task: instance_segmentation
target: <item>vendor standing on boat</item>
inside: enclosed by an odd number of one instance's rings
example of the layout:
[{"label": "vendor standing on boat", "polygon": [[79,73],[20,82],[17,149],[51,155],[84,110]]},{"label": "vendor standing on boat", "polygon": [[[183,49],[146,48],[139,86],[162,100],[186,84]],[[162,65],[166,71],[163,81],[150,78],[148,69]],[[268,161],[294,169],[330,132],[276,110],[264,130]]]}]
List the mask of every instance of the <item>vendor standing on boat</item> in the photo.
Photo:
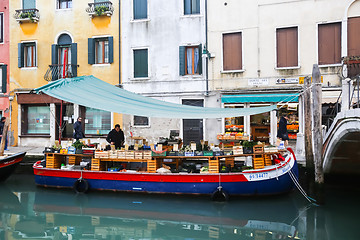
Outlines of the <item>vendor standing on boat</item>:
[{"label": "vendor standing on boat", "polygon": [[74,130],[73,136],[76,141],[78,141],[80,139],[84,138],[85,136],[82,129],[82,118],[80,117],[79,116],[76,122],[75,122],[73,126]]},{"label": "vendor standing on boat", "polygon": [[106,139],[111,145],[115,145],[115,149],[119,149],[123,146],[124,142],[124,134],[122,130],[121,129],[119,124],[116,124],[114,129],[111,130],[108,134]]},{"label": "vendor standing on boat", "polygon": [[284,114],[280,119],[279,124],[279,128],[277,134],[277,138],[284,142],[284,146],[287,147],[288,145],[288,140],[289,140],[287,128],[287,122],[289,118],[287,114]]}]

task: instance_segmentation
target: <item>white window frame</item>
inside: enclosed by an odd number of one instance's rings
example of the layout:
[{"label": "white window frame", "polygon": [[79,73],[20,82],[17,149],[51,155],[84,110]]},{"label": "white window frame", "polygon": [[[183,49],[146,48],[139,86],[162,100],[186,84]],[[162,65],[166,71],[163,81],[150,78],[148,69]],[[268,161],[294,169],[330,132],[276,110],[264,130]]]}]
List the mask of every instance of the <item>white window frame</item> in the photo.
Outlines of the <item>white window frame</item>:
[{"label": "white window frame", "polygon": [[[134,114],[131,119],[131,124],[133,128],[150,128],[151,126],[151,119],[150,117],[146,117],[148,118],[148,125],[135,125],[135,116]],[[140,115],[135,115],[137,116],[138,116]],[[139,116],[142,117],[144,116]]]},{"label": "white window frame", "polygon": [[[276,27],[275,30],[274,38],[275,38],[274,46],[275,52],[275,64],[274,69],[279,70],[284,70],[299,69],[301,68],[300,59],[301,52],[300,51],[300,35],[301,29],[299,25],[287,25],[289,26]],[[298,35],[298,40],[297,38],[298,44],[298,64],[297,66],[287,67],[277,67],[277,31],[278,29],[295,28],[293,27],[297,27]]]},{"label": "white window frame", "polygon": [[200,12],[196,14],[185,14],[185,8],[184,1],[182,0],[178,1],[180,2],[181,6],[179,9],[181,10],[180,16],[184,18],[192,18],[196,17],[194,18],[202,17],[203,15],[203,10],[205,7],[206,6],[202,3],[205,1],[201,0],[200,1]]},{"label": "white window frame", "polygon": [[35,41],[23,41],[21,42],[22,44],[33,43],[35,44],[35,63],[36,63],[34,67],[26,67],[25,64],[26,59],[25,58],[25,45],[24,48],[24,67],[20,68],[23,69],[37,69],[38,67],[38,47],[37,40],[33,40]]},{"label": "white window frame", "polygon": [[[244,61],[244,43],[243,39],[244,33],[243,35],[243,30],[238,30],[236,31],[230,31],[222,32],[221,35],[222,36],[221,41],[221,73],[240,73],[245,72]],[[224,47],[223,42],[223,38],[225,34],[230,34],[232,33],[241,33],[242,41],[241,49],[242,51],[242,69],[236,70],[224,70],[224,62],[223,64],[224,58],[224,53],[223,49]]]},{"label": "white window frame", "polygon": [[[61,0],[56,0],[55,3],[55,9],[61,11],[72,10],[73,8],[73,5],[72,6],[72,7],[68,8],[58,8],[59,4],[59,1]],[[74,0],[71,0],[72,4],[73,4],[73,1]]]},{"label": "white window frame", "polygon": [[150,11],[149,6],[150,6],[149,4],[149,0],[147,0],[147,18],[141,19],[135,19],[134,16],[134,0],[131,0],[131,18],[130,22],[134,23],[137,22],[146,22],[150,21],[150,13],[149,15]]}]

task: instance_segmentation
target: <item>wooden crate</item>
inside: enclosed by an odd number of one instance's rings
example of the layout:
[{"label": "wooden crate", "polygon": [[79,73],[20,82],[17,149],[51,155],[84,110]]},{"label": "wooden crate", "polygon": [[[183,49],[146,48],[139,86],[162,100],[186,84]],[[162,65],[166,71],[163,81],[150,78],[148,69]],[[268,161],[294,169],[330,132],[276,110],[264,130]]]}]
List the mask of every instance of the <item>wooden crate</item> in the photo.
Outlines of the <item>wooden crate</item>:
[{"label": "wooden crate", "polygon": [[126,151],[125,154],[125,158],[128,159],[134,159],[135,156],[134,151]]},{"label": "wooden crate", "polygon": [[46,168],[55,168],[60,169],[61,167],[62,162],[63,158],[61,155],[51,154],[53,153],[48,153],[46,157]]},{"label": "wooden crate", "polygon": [[270,154],[265,154],[264,156],[265,166],[269,166],[274,165],[272,163],[272,159]]},{"label": "wooden crate", "polygon": [[259,153],[263,153],[264,151],[264,146],[262,145],[256,145],[254,146],[253,147],[253,153],[255,154]]},{"label": "wooden crate", "polygon": [[159,160],[158,162],[155,158],[154,160],[147,160],[147,171],[150,173],[156,173],[156,171],[160,166]]},{"label": "wooden crate", "polygon": [[143,159],[143,151],[134,151],[134,159]]},{"label": "wooden crate", "polygon": [[116,150],[114,151],[109,151],[109,158],[113,159],[117,159],[118,158],[118,154]]},{"label": "wooden crate", "polygon": [[93,157],[98,158],[109,158],[109,151],[95,151],[95,156]]},{"label": "wooden crate", "polygon": [[105,169],[105,162],[101,162],[101,160],[97,158],[93,158],[91,164],[91,170],[94,171],[104,171]]},{"label": "wooden crate", "polygon": [[209,162],[209,173],[219,173],[219,160],[214,159],[210,159]]},{"label": "wooden crate", "polygon": [[261,155],[254,155],[253,160],[253,168],[256,169],[260,169],[264,168],[264,157]]},{"label": "wooden crate", "polygon": [[82,157],[80,156],[68,156],[68,164],[71,165],[79,165],[82,160]]},{"label": "wooden crate", "polygon": [[143,151],[143,159],[152,159],[152,151],[150,150],[147,150]]},{"label": "wooden crate", "polygon": [[125,150],[117,150],[117,158],[120,159],[126,159],[126,154]]},{"label": "wooden crate", "polygon": [[234,158],[225,158],[225,164],[226,166],[231,165],[229,166],[234,167]]}]

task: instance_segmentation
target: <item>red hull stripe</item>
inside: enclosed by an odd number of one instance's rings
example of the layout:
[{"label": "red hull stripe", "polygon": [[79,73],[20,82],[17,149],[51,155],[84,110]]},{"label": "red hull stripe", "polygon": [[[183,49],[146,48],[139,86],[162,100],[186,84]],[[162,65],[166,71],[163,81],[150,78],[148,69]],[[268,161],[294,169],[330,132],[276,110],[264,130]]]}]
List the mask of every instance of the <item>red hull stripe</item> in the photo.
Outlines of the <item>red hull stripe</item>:
[{"label": "red hull stripe", "polygon": [[[99,172],[95,171],[82,171],[82,177],[85,179],[115,180],[120,181],[127,181],[150,182],[180,182],[184,183],[197,182],[219,182],[219,174],[167,174],[145,173],[107,172],[103,171]],[[81,171],[71,170],[62,170],[52,169],[38,168],[34,167],[34,174],[40,176],[64,177],[65,178],[80,178],[81,176]],[[244,175],[240,173],[221,173],[221,182],[246,182],[248,181]]]},{"label": "red hull stripe", "polygon": [[22,158],[18,158],[16,159],[12,159],[14,160],[4,162],[0,162],[0,168],[6,167],[17,163],[22,161]]}]

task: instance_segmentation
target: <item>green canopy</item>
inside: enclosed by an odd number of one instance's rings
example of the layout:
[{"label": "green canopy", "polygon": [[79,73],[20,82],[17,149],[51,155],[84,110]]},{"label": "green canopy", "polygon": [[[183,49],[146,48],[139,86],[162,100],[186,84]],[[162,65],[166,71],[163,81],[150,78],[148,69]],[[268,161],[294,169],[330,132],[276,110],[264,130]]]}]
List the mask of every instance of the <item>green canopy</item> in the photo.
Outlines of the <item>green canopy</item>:
[{"label": "green canopy", "polygon": [[168,118],[191,119],[214,118],[218,118],[242,116],[253,115],[271,111],[276,109],[276,105],[252,108],[215,108],[190,106],[172,103],[158,100],[127,91],[105,82],[93,76],[83,76],[79,77],[60,79],[33,90],[37,93],[44,93],[58,99],[88,107],[107,111],[140,116]]}]

